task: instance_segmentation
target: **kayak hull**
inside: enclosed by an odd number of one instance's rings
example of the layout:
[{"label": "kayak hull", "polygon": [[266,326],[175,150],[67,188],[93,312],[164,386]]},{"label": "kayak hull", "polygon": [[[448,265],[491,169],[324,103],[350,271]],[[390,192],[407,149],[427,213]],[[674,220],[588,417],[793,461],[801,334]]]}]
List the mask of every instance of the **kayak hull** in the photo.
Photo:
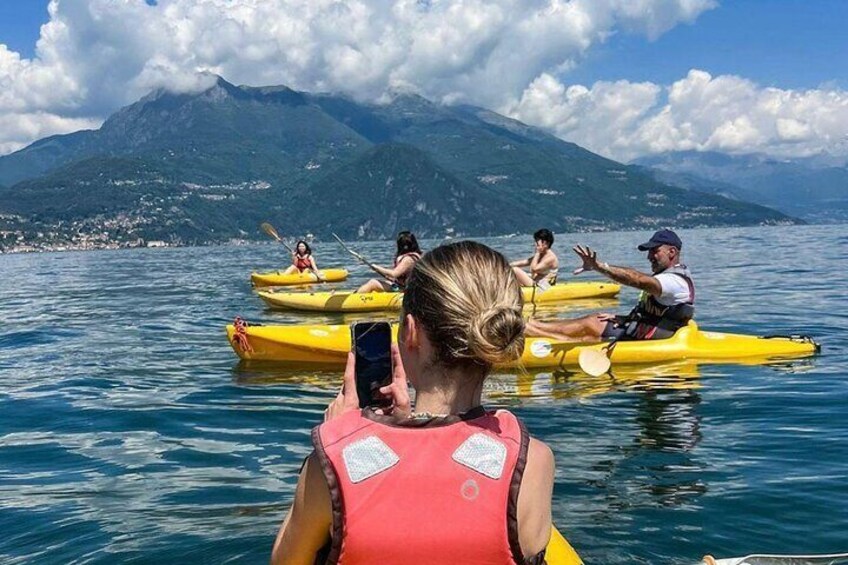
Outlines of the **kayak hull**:
[{"label": "kayak hull", "polygon": [[388,311],[399,310],[402,304],[403,293],[392,292],[354,293],[349,291],[341,292],[320,292],[308,293],[259,291],[257,295],[271,308],[277,310],[297,310],[302,311],[352,313]]},{"label": "kayak hull", "polygon": [[583,565],[581,558],[569,543],[562,535],[555,526],[552,526],[551,537],[546,548],[545,561],[548,565]]},{"label": "kayak hull", "polygon": [[[753,364],[811,356],[819,350],[818,344],[808,337],[766,337],[705,331],[700,330],[695,322],[691,322],[667,340],[620,341],[613,350],[610,361],[614,364],[651,364],[690,360],[701,362]],[[235,331],[233,325],[227,325],[228,338],[235,352],[241,359],[306,364],[344,366],[351,343],[349,327],[340,325],[260,326],[247,326],[243,339],[234,341]],[[562,342],[545,338],[527,338],[521,359],[504,366],[533,368],[579,367],[578,358],[581,349],[601,349],[607,344],[601,343]],[[249,343],[249,351],[239,345],[238,341]],[[396,338],[397,326],[393,324],[393,332]]]},{"label": "kayak hull", "polygon": [[[309,271],[299,273],[287,274],[277,271],[276,272],[260,273],[255,272],[251,274],[251,282],[256,287],[281,286],[286,286],[312,284],[319,282],[315,274]],[[345,269],[325,269],[319,271],[326,282],[340,282],[346,280],[349,272]]]},{"label": "kayak hull", "polygon": [[[330,313],[369,312],[399,310],[402,305],[403,294],[399,292],[375,292],[371,293],[335,292],[275,292],[261,291],[257,294],[271,309],[310,311]],[[580,299],[609,298],[617,296],[622,288],[618,284],[601,282],[576,282],[555,285],[544,291],[538,290],[534,293],[532,287],[522,288],[525,304],[533,303],[542,305]]]}]

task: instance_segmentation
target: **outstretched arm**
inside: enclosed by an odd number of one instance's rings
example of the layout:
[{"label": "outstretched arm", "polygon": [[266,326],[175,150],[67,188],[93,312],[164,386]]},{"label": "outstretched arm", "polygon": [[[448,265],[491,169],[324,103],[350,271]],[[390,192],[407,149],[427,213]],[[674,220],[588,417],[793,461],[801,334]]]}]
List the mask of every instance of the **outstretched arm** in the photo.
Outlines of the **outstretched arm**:
[{"label": "outstretched arm", "polygon": [[410,272],[414,266],[415,262],[412,258],[407,256],[401,259],[397,266],[391,269],[376,265],[372,267],[374,270],[389,280],[394,281]]},{"label": "outstretched arm", "polygon": [[599,263],[597,259],[597,253],[588,247],[575,246],[573,249],[583,262],[583,266],[575,270],[573,274],[579,274],[584,271],[594,270],[618,283],[645,291],[655,296],[659,296],[663,293],[660,282],[654,277],[631,268],[611,265],[605,262]]}]

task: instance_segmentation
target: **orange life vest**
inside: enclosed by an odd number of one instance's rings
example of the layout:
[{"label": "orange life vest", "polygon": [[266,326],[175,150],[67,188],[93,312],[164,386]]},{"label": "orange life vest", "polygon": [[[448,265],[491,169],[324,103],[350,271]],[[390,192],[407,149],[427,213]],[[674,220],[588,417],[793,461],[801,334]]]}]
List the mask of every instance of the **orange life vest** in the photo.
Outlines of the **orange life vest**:
[{"label": "orange life vest", "polygon": [[523,425],[513,414],[504,410],[489,412],[479,407],[462,416],[398,421],[391,417],[378,415],[369,409],[351,412],[316,427],[311,435],[331,493],[333,508],[332,540],[326,554],[326,563],[349,565],[369,563],[392,564],[422,563],[433,564],[472,564],[543,563],[544,551],[525,561],[518,540],[517,507],[518,494],[526,460],[529,437]]},{"label": "orange life vest", "polygon": [[311,255],[302,256],[296,253],[295,257],[295,261],[294,266],[301,272],[310,269],[311,265]]}]

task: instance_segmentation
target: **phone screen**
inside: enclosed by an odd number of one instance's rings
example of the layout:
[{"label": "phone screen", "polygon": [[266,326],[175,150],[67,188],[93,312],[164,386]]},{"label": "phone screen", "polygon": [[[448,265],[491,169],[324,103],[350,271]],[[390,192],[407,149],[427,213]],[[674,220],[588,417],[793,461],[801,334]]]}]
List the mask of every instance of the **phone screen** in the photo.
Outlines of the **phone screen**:
[{"label": "phone screen", "polygon": [[373,406],[387,406],[391,401],[380,394],[379,389],[391,383],[392,366],[391,359],[391,326],[386,322],[360,322],[352,325],[352,339],[355,358],[355,378],[360,407]]}]

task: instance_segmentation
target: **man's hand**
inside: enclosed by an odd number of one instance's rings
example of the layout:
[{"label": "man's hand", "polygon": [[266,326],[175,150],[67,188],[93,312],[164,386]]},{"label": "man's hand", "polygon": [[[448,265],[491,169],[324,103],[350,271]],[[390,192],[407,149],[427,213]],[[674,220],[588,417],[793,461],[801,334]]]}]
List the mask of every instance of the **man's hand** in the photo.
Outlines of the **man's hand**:
[{"label": "man's hand", "polygon": [[599,264],[597,260],[597,253],[588,247],[576,246],[573,249],[575,253],[579,256],[582,261],[582,266],[573,271],[574,276],[586,271],[597,270]]}]

